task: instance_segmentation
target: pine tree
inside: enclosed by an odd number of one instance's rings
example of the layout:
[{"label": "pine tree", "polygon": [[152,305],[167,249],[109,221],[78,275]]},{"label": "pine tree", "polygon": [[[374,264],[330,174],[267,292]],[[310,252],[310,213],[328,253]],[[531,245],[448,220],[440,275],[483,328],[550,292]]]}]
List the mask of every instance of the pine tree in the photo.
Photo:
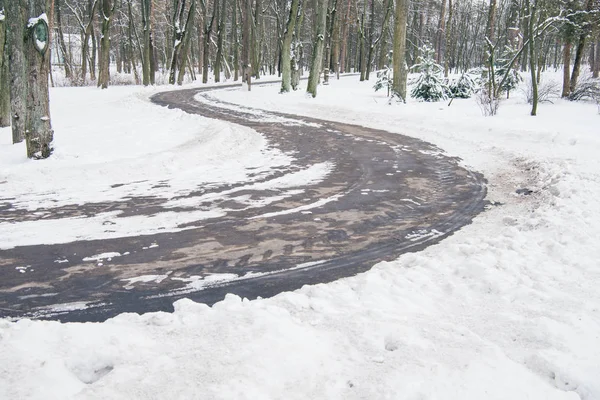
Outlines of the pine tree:
[{"label": "pine tree", "polygon": [[420,73],[416,83],[411,92],[411,97],[429,102],[434,102],[447,99],[449,90],[443,79],[443,68],[434,62],[434,50],[429,44],[424,44],[420,51],[419,62],[411,68]]}]

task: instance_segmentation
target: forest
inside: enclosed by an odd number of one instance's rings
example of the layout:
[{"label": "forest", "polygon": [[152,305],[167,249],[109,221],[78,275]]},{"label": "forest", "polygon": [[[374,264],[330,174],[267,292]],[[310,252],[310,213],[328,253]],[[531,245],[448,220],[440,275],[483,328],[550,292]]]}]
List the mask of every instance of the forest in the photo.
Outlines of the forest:
[{"label": "forest", "polygon": [[[540,97],[540,75],[548,68],[563,69],[561,96],[575,100],[597,97],[600,66],[600,0],[492,0],[486,1],[462,0],[204,0],[0,0],[0,58],[2,65],[0,84],[0,126],[13,125],[13,141],[19,142],[30,132],[38,131],[43,138],[27,148],[29,157],[46,158],[50,153],[43,143],[51,137],[47,102],[34,100],[44,98],[48,85],[96,85],[104,89],[111,85],[134,84],[138,85],[177,84],[188,82],[252,81],[266,75],[282,76],[282,93],[296,88],[301,75],[309,71],[308,91],[314,96],[321,74],[333,76],[353,72],[360,81],[368,80],[375,71],[382,71],[379,84],[388,86],[392,95],[405,102],[408,72],[420,71],[440,76],[440,84],[451,75],[461,75],[461,84],[441,96],[422,94],[424,100],[452,97],[471,85],[465,74],[483,82],[481,91],[492,115],[501,95],[507,94],[524,73],[532,79],[532,116]],[[31,50],[47,39],[46,49]],[[45,29],[47,38],[31,39]]]}]

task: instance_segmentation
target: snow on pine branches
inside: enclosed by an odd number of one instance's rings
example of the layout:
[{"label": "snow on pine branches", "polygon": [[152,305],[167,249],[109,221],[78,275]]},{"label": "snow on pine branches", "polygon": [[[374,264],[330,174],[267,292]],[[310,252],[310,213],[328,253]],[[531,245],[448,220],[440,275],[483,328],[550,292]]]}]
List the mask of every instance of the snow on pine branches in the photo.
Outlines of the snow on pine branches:
[{"label": "snow on pine branches", "polygon": [[443,68],[434,62],[434,50],[430,45],[426,44],[420,48],[420,54],[417,64],[413,65],[411,69],[420,73],[411,92],[413,98],[422,100],[428,102],[434,102],[447,99],[449,90],[445,82],[442,74]]}]

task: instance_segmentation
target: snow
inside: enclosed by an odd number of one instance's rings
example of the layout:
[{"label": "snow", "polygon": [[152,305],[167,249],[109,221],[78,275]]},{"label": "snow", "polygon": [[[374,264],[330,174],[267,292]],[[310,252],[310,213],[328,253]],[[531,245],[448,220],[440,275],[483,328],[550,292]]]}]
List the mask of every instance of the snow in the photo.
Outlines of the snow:
[{"label": "snow", "polygon": [[30,18],[28,21],[28,28],[32,28],[33,27],[41,20],[45,21],[47,25],[48,23],[48,18],[46,13],[44,13],[39,16],[40,17]]},{"label": "snow", "polygon": [[[51,102],[56,150],[52,157],[43,163],[30,161],[25,156],[24,142],[13,147],[9,130],[5,128],[0,136],[0,202],[10,202],[13,209],[43,212],[43,208],[55,208],[77,204],[110,202],[151,195],[165,200],[164,208],[189,207],[189,211],[179,212],[166,211],[149,216],[121,216],[121,211],[102,212],[89,216],[19,222],[0,222],[0,250],[25,245],[66,243],[78,240],[105,239],[191,229],[203,220],[225,215],[229,210],[215,206],[199,208],[202,203],[215,203],[246,189],[268,189],[281,191],[279,196],[259,198],[247,203],[247,208],[256,207],[296,194],[288,188],[298,185],[316,184],[330,172],[333,166],[328,163],[318,164],[274,178],[269,178],[274,168],[289,166],[294,156],[269,147],[263,136],[250,129],[155,106],[148,101],[148,96],[156,91],[125,87],[112,87],[110,91],[99,92],[94,88],[58,88],[51,91]],[[220,186],[225,183],[242,185],[219,193],[187,198],[189,194],[200,189]]]},{"label": "snow", "polygon": [[[249,301],[231,295],[211,308],[185,299],[175,303],[175,313],[123,314],[104,323],[62,324],[56,322],[0,320],[0,399],[107,399],[186,398],[235,399],[503,399],[600,400],[600,256],[598,215],[600,211],[600,117],[595,104],[562,102],[540,105],[537,117],[529,117],[529,107],[518,93],[502,103],[495,117],[483,117],[473,99],[456,99],[449,108],[446,103],[387,104],[386,94],[372,91],[373,82],[359,83],[357,77],[329,81],[314,99],[305,97],[303,90],[279,96],[278,85],[221,91],[212,95],[242,105],[364,125],[418,137],[433,143],[487,177],[491,206],[470,225],[434,246],[377,265],[364,274],[327,284],[310,286],[269,299]],[[86,202],[98,195],[109,202],[128,195],[105,189],[118,177],[123,184],[137,179],[138,173],[149,179],[179,160],[167,155],[179,143],[209,140],[198,131],[186,131],[195,124],[227,131],[232,142],[248,140],[253,144],[236,153],[236,146],[219,150],[219,139],[194,149],[208,155],[213,149],[249,164],[258,163],[265,169],[289,162],[289,156],[267,151],[256,134],[147,104],[141,95],[110,95],[86,89],[62,89],[53,91],[57,155],[43,166],[20,158],[25,149],[8,145],[9,131],[0,131],[0,187],[17,198],[17,206],[33,210],[37,202]],[[43,172],[63,163],[68,178],[87,189],[84,194]],[[243,168],[220,175],[219,179],[244,180]],[[137,171],[149,155],[161,162],[161,169],[147,163],[148,173]],[[136,143],[144,131],[152,134],[123,153],[120,143]],[[116,114],[102,120],[108,126],[100,128],[98,120],[106,109]],[[142,276],[124,285],[158,279],[162,276]],[[514,192],[522,187],[533,191],[528,197]],[[78,159],[73,148],[87,149]],[[214,283],[234,276],[214,276]],[[101,168],[105,170],[96,178],[92,171]],[[221,160],[215,156],[203,168]],[[404,202],[419,201],[408,194]],[[2,241],[7,227],[0,225]],[[432,231],[413,235],[437,235]],[[183,182],[176,190],[186,192]],[[86,183],[91,175],[97,184]],[[28,177],[17,185],[13,180]]]}]

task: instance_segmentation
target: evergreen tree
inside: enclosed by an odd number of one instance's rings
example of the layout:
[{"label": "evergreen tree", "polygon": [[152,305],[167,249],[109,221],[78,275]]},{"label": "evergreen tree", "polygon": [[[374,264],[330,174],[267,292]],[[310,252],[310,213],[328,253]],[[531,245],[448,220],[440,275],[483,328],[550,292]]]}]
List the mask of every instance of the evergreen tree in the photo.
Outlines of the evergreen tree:
[{"label": "evergreen tree", "polygon": [[421,47],[421,56],[419,56],[419,62],[411,68],[420,74],[411,92],[411,97],[429,102],[434,102],[447,99],[449,90],[448,87],[444,82],[443,75],[443,67],[435,63],[434,58],[434,50],[430,45],[426,44]]}]

